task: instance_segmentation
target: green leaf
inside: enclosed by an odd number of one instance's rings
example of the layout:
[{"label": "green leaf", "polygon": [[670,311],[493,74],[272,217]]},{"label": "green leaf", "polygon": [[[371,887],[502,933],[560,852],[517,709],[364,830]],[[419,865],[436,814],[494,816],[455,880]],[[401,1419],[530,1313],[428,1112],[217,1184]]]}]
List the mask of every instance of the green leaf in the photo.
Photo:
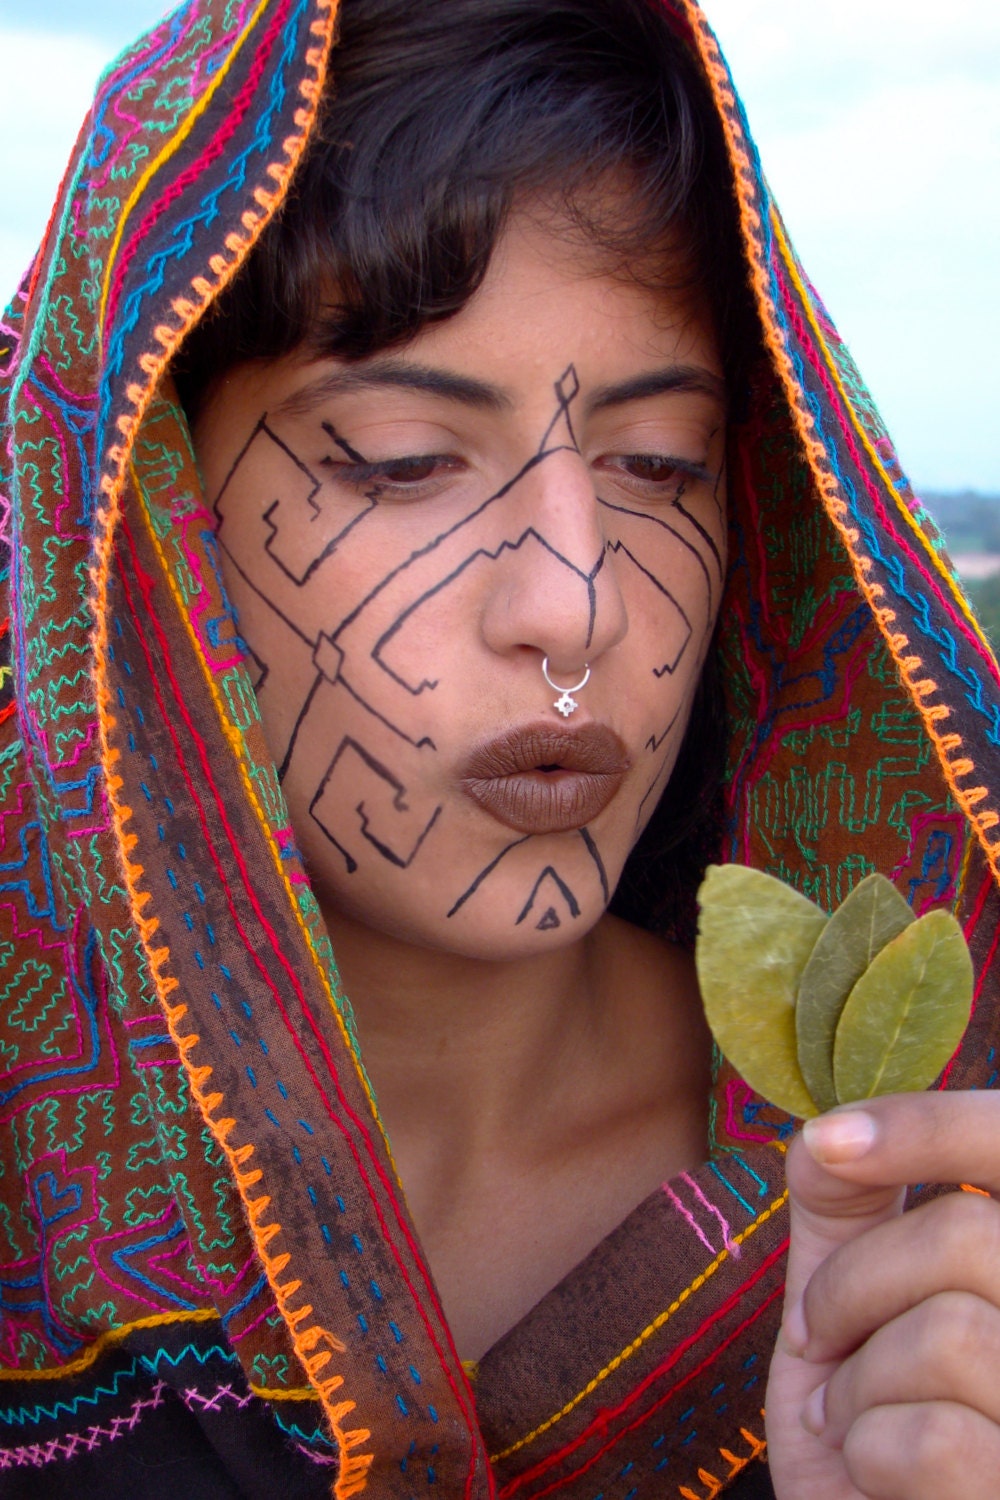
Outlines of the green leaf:
[{"label": "green leaf", "polygon": [[797,1059],[794,1006],[800,977],[815,944],[828,919],[816,905],[775,878],[741,865],[709,866],[698,896],[701,907],[695,962],[707,1020],[720,1047],[752,1089],[800,1118],[818,1113],[804,1081]]},{"label": "green leaf", "polygon": [[973,967],[960,927],[952,914],[937,909],[914,922],[883,948],[852,990],[844,1006],[834,1041],[834,1075],[838,1102],[845,1103],[886,1093],[924,1089],[938,1076],[959,1043],[969,1017],[973,988]]},{"label": "green leaf", "polygon": [[861,881],[838,908],[819,937],[802,974],[796,1006],[797,1055],[802,1074],[811,1095],[820,1110],[832,1109],[838,1101],[834,1080],[833,1048],[836,1029],[847,998],[877,954],[915,920],[912,910],[890,881],[878,874],[871,874]]}]

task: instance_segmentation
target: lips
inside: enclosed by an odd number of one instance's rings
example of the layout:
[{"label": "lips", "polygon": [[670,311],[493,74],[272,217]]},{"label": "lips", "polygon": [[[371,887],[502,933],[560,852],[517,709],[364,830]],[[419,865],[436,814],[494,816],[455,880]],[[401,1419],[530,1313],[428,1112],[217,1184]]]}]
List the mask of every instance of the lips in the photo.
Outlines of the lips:
[{"label": "lips", "polygon": [[498,821],[521,833],[536,834],[566,831],[582,827],[598,816],[614,797],[631,763],[621,739],[606,726],[591,723],[572,729],[546,724],[531,725],[507,732],[477,747],[461,772],[460,783],[465,794]]}]

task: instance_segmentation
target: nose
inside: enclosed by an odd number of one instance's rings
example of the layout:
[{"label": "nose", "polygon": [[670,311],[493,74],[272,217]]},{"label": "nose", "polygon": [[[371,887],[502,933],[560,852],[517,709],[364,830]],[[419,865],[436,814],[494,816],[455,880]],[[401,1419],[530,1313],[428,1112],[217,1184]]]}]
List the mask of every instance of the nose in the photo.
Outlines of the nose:
[{"label": "nose", "polygon": [[603,517],[589,469],[578,452],[566,447],[544,454],[519,480],[504,499],[510,513],[509,542],[502,555],[482,617],[483,635],[491,650],[503,655],[528,647],[548,658],[550,674],[558,681],[596,661],[627,634],[628,620],[613,553],[608,549]]}]

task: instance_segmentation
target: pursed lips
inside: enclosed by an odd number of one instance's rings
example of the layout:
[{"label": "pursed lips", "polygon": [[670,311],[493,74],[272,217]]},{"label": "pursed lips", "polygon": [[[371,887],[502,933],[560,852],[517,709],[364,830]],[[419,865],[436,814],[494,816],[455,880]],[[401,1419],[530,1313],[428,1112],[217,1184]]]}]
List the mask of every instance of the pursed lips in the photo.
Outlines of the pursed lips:
[{"label": "pursed lips", "polygon": [[474,802],[502,823],[516,831],[531,834],[566,831],[582,827],[597,817],[612,800],[631,764],[627,749],[617,734],[606,726],[590,723],[573,728],[541,723],[512,729],[476,747],[459,776],[462,789]]}]

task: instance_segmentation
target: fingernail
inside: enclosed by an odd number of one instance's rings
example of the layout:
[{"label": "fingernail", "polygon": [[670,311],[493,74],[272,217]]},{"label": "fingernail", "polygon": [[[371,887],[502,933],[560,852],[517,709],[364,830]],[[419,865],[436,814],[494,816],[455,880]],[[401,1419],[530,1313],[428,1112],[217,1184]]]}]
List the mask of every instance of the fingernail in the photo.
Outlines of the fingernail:
[{"label": "fingernail", "polygon": [[874,1118],[864,1111],[851,1110],[826,1115],[807,1120],[804,1125],[802,1134],[806,1147],[817,1162],[831,1164],[852,1161],[864,1155],[875,1143],[877,1128]]},{"label": "fingernail", "polygon": [[824,1383],[813,1391],[807,1400],[802,1410],[800,1420],[803,1427],[814,1436],[820,1437],[826,1427],[825,1403],[827,1384]]},{"label": "fingernail", "polygon": [[808,1344],[808,1330],[801,1298],[786,1310],[781,1329],[782,1341],[787,1352],[795,1357],[802,1357]]}]

